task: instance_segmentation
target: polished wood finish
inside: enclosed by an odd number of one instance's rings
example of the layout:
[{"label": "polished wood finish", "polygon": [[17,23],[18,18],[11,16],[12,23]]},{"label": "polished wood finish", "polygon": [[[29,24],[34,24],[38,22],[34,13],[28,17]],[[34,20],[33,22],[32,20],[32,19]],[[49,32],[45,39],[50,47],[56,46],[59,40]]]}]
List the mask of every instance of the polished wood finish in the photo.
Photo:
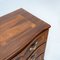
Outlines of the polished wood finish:
[{"label": "polished wood finish", "polygon": [[[38,48],[41,44],[46,43],[47,35],[48,35],[48,31],[50,27],[50,25],[38,18],[34,16],[28,12],[21,8],[22,9],[19,9],[4,16],[0,17],[0,60],[11,60],[16,58],[17,56],[24,55],[24,58],[21,60],[26,60],[26,58],[30,58],[29,57],[33,52],[34,51]],[[30,49],[30,50],[33,49],[32,53],[31,51],[30,53],[29,50],[29,47]],[[37,46],[35,49],[34,47],[36,43],[37,45]],[[46,49],[42,48],[40,49],[44,49],[44,50]],[[38,42],[39,43],[36,42],[37,40]],[[26,53],[26,55],[23,54]],[[27,51],[28,49],[28,52],[25,51]],[[31,49],[30,46],[31,47],[32,47]]]},{"label": "polished wood finish", "polygon": [[[43,32],[41,34],[39,34],[39,36],[36,37],[21,53],[18,54],[13,60],[15,60],[19,58],[20,59],[24,58],[26,60],[30,57],[31,54],[34,55],[35,53],[34,51],[37,50],[39,54],[36,54],[39,55],[40,54],[38,50],[40,49],[41,51],[40,52],[43,53],[45,49],[44,48],[46,43],[46,40],[47,40],[48,30],[47,30]],[[36,44],[36,47],[35,50],[32,50],[30,51],[30,48],[35,46],[35,45]],[[40,47],[42,45],[42,47]],[[37,49],[37,48],[39,48]],[[36,43],[37,43],[37,44]],[[39,47],[40,47],[40,48]],[[34,52],[34,53],[33,52]],[[33,54],[32,53],[33,53]],[[37,56],[36,57],[37,57]]]},{"label": "polished wood finish", "polygon": [[44,54],[42,54],[40,55],[35,59],[38,60],[44,60]]},{"label": "polished wood finish", "polygon": [[36,60],[43,52],[44,54],[45,48],[45,44],[42,45],[34,51],[34,53],[27,59],[30,60],[34,60],[35,59]]}]

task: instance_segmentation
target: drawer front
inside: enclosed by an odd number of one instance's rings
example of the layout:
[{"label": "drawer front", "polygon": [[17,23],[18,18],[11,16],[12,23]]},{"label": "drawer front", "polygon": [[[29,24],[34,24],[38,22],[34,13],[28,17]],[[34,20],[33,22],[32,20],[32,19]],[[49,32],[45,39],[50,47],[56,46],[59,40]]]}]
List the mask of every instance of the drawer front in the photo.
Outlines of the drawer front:
[{"label": "drawer front", "polygon": [[30,60],[36,60],[38,56],[42,54],[43,52],[44,54],[45,48],[46,43],[42,45],[34,51],[34,53],[27,59]]},{"label": "drawer front", "polygon": [[35,59],[37,60],[44,60],[44,54],[42,54]]},{"label": "drawer front", "polygon": [[39,46],[45,42],[46,42],[48,31],[47,29],[46,31],[42,33],[33,40],[25,49],[14,58],[12,59],[15,60],[20,59],[21,60],[23,58],[26,60],[27,58],[28,60],[28,58]]}]

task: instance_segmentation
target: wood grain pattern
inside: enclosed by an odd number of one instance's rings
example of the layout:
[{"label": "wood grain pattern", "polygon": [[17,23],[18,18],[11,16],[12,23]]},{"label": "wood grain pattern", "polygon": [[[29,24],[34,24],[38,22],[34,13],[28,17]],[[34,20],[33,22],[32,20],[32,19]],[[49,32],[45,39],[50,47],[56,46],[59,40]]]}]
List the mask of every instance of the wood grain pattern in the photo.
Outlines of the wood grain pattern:
[{"label": "wood grain pattern", "polygon": [[[18,59],[17,58],[21,59],[24,58],[26,60],[28,59],[30,55],[34,52],[34,50],[30,51],[30,49],[32,46],[33,45],[37,42],[39,43],[36,45],[36,49],[35,50],[40,46],[45,43],[46,43],[47,36],[48,34],[48,30],[47,30],[43,32],[36,37],[26,48],[13,59],[14,60]],[[44,53],[42,52],[44,50],[46,50],[42,47],[43,48],[42,51],[41,50],[40,53]]]},{"label": "wood grain pattern", "polygon": [[42,54],[38,56],[36,60],[44,60],[44,54]]},{"label": "wood grain pattern", "polygon": [[[24,23],[14,27],[8,30],[1,34],[0,35],[0,43],[4,44],[3,43],[7,41],[5,40],[9,40],[8,39],[13,37],[19,34],[20,32],[20,34],[30,28],[31,28],[32,25],[31,22],[28,21]],[[31,24],[31,25],[30,26],[30,24]],[[23,27],[22,28],[22,26],[23,26]],[[4,38],[3,39],[3,37],[4,37]]]},{"label": "wood grain pattern", "polygon": [[39,34],[43,31],[47,29],[49,29],[50,25],[44,22],[40,19],[34,16],[28,12],[21,8],[22,9],[19,9],[4,16],[0,17],[0,60],[10,60],[17,54],[19,53],[17,52],[20,52],[24,50],[28,45],[31,41],[32,42],[33,39]]},{"label": "wood grain pattern", "polygon": [[38,56],[42,54],[43,52],[44,54],[45,48],[46,43],[45,43],[42,45],[37,49],[36,50],[29,58],[28,60],[35,59],[36,60]]},{"label": "wood grain pattern", "polygon": [[20,15],[19,15],[15,17],[14,18],[9,20],[8,22],[7,20],[7,24],[5,21],[5,23],[0,25],[0,35],[1,33],[1,32],[5,31],[7,29],[11,28],[17,24],[19,24],[19,22],[23,21],[24,17]]}]

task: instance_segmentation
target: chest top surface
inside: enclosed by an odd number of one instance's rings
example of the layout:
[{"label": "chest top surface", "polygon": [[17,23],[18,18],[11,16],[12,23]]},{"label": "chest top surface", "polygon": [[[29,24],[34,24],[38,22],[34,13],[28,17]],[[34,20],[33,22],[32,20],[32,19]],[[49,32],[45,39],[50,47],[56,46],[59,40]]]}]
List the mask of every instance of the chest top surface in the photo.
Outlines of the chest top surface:
[{"label": "chest top surface", "polygon": [[44,30],[49,28],[50,26],[50,25],[44,22],[40,19],[39,19],[28,12],[21,8],[22,9],[19,9],[15,11],[4,16],[0,17],[0,59],[4,59],[13,53],[14,54],[13,52],[17,52],[15,51],[19,50],[20,47],[20,51],[27,43],[28,45],[28,41],[29,43],[36,35]]}]

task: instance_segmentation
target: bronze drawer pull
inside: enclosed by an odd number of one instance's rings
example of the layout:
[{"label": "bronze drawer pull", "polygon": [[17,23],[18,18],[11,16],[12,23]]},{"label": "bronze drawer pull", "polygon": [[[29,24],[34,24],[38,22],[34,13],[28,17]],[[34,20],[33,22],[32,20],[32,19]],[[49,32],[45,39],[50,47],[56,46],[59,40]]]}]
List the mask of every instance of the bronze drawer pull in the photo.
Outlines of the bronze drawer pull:
[{"label": "bronze drawer pull", "polygon": [[33,44],[32,44],[29,50],[32,51],[34,51],[37,47],[38,42],[37,41]]}]

